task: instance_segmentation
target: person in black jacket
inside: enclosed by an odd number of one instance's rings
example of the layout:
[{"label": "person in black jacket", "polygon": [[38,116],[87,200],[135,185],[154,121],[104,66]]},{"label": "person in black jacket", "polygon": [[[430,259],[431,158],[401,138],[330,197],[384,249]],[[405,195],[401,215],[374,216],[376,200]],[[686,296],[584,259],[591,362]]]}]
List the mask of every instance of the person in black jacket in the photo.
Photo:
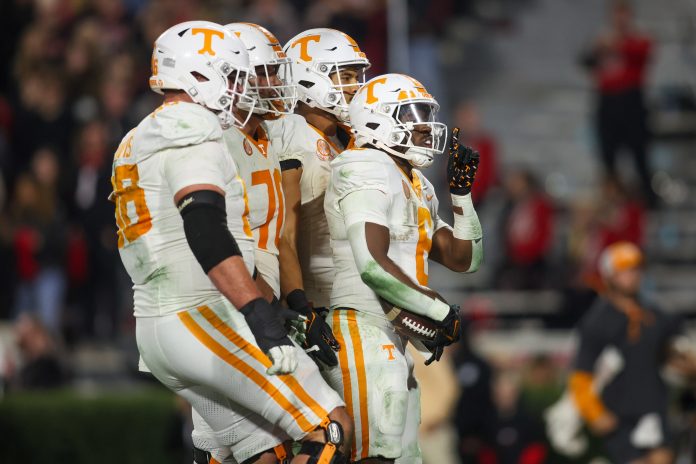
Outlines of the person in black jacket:
[{"label": "person in black jacket", "polygon": [[[605,284],[605,291],[582,320],[579,327],[580,342],[569,384],[572,396],[579,413],[594,433],[603,437],[605,448],[614,463],[626,464],[669,464],[674,460],[670,447],[670,432],[667,420],[668,394],[667,387],[660,374],[662,367],[684,356],[676,348],[675,341],[682,331],[679,322],[639,294],[643,259],[640,249],[628,242],[619,242],[607,247],[600,256],[600,272]],[[595,392],[593,374],[596,360],[604,350],[610,347],[616,349],[622,358],[622,368],[600,393]]]}]

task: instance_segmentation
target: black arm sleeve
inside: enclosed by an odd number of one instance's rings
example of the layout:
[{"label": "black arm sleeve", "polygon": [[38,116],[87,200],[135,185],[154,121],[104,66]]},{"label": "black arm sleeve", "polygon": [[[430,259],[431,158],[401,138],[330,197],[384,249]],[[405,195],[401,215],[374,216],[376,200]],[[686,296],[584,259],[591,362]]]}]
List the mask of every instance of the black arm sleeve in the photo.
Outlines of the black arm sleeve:
[{"label": "black arm sleeve", "polygon": [[209,190],[199,190],[186,195],[177,205],[184,223],[184,229],[187,241],[194,255],[206,274],[214,267],[225,259],[232,256],[241,256],[241,252],[227,225],[227,219],[225,205],[225,198],[219,193]]},{"label": "black arm sleeve", "polygon": [[280,161],[281,170],[284,171],[292,169],[298,169],[302,167],[302,162],[296,159],[288,159],[286,160]]}]

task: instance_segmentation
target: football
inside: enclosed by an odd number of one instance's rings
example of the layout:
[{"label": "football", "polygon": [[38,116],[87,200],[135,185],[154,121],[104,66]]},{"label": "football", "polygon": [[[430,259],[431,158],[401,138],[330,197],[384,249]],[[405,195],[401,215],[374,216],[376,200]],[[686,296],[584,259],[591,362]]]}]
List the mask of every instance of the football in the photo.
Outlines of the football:
[{"label": "football", "polygon": [[381,298],[380,302],[387,318],[392,323],[399,334],[410,339],[415,339],[423,341],[430,341],[435,340],[439,327],[436,321],[403,308],[396,306]]}]

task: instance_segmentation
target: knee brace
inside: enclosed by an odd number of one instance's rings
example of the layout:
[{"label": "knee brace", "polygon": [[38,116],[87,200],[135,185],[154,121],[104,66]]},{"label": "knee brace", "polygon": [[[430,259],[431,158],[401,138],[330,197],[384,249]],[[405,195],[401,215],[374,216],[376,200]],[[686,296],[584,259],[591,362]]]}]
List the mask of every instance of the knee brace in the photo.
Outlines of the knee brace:
[{"label": "knee brace", "polygon": [[195,464],[211,464],[212,460],[211,454],[207,451],[198,448],[194,446],[193,451],[193,458]]},{"label": "knee brace", "polygon": [[298,454],[304,454],[309,456],[308,464],[348,464],[348,458],[340,452],[339,448],[344,440],[344,436],[342,427],[340,423],[325,418],[319,426],[325,431],[325,443],[310,441],[306,441],[302,443],[300,450]]},{"label": "knee brace", "polygon": [[289,464],[290,460],[288,456],[287,452],[283,443],[281,443],[273,448],[262,452],[244,461],[242,464],[249,464],[257,461],[263,454],[270,453],[274,453],[278,464]]}]

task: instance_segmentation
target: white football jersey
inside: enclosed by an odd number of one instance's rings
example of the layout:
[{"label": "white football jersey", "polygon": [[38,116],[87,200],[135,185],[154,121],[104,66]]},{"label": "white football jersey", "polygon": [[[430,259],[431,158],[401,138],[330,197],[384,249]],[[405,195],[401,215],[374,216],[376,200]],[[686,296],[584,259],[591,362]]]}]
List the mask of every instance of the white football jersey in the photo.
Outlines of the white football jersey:
[{"label": "white football jersey", "polygon": [[277,120],[268,122],[271,144],[275,146],[281,162],[294,160],[300,163],[303,170],[301,178],[301,208],[299,221],[298,240],[298,256],[303,275],[304,287],[310,301],[317,307],[328,307],[331,289],[335,274],[328,228],[324,211],[324,197],[330,176],[330,162],[340,154],[346,147],[337,137],[328,137],[319,130],[306,122],[304,118],[298,115],[287,115]]},{"label": "white football jersey", "polygon": [[190,249],[186,239],[182,219],[174,200],[175,193],[187,186],[197,184],[209,184],[217,186],[225,192],[228,227],[240,248],[249,272],[254,270],[254,242],[245,212],[246,204],[244,184],[239,176],[232,158],[222,142],[222,130],[218,119],[212,112],[197,104],[179,102],[163,105],[148,116],[124,137],[114,157],[112,171],[113,194],[109,197],[115,202],[115,215],[118,228],[118,247],[122,261],[134,284],[135,317],[162,316],[186,310],[224,298],[206,275]]},{"label": "white football jersey", "polygon": [[280,296],[280,275],[278,257],[278,246],[284,223],[284,196],[281,183],[281,172],[277,152],[274,145],[270,143],[263,123],[258,130],[256,139],[247,135],[237,128],[233,127],[224,131],[223,139],[236,164],[240,176],[245,183],[249,208],[249,220],[256,246],[256,267],[265,280],[273,289],[276,296]]},{"label": "white football jersey", "polygon": [[379,190],[388,196],[390,207],[386,225],[390,232],[390,243],[388,255],[411,279],[423,286],[428,285],[428,257],[434,232],[448,225],[437,216],[438,202],[433,186],[419,170],[413,169],[413,180],[409,179],[406,175],[388,155],[380,150],[355,148],[347,150],[331,163],[332,170],[331,181],[327,190],[325,204],[333,251],[333,258],[336,269],[336,277],[331,296],[331,308],[346,307],[368,312],[384,317],[384,313],[376,294],[361,280],[347,235],[345,223],[338,204],[346,195],[359,190]]}]

